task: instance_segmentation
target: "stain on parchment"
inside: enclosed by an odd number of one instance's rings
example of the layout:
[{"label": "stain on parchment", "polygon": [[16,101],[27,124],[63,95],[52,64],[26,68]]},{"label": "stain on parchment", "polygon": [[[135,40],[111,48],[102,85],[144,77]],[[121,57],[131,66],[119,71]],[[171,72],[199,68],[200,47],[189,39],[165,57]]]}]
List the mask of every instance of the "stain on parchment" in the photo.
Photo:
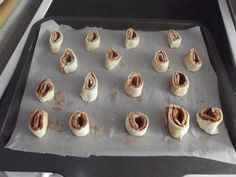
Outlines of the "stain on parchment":
[{"label": "stain on parchment", "polygon": [[143,102],[144,96],[143,98],[143,94],[139,95],[141,96],[135,98],[136,101],[139,102]]},{"label": "stain on parchment", "polygon": [[62,132],[65,128],[65,124],[61,121],[53,119],[50,119],[48,123],[48,128],[50,129],[58,132]]},{"label": "stain on parchment", "polygon": [[112,101],[116,102],[118,98],[118,93],[115,89],[110,95],[110,97]]},{"label": "stain on parchment", "polygon": [[99,134],[103,132],[104,130],[104,129],[101,125],[93,124],[95,125],[90,125],[91,132],[95,134]]},{"label": "stain on parchment", "polygon": [[50,104],[53,110],[56,111],[61,111],[64,107],[65,97],[63,92],[61,91],[56,91],[54,98],[50,101]]}]

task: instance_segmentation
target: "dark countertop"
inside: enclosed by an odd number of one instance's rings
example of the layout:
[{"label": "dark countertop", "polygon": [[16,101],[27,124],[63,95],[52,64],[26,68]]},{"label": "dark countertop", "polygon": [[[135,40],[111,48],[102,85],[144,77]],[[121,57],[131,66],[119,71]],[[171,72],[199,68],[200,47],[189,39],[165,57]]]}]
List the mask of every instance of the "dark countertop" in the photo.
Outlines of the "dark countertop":
[{"label": "dark countertop", "polygon": [[[139,177],[144,176],[176,177],[188,174],[236,174],[236,166],[215,161],[197,158],[183,157],[97,157],[93,156],[89,158],[83,158],[65,157],[53,155],[20,152],[4,149],[0,149],[0,170],[7,171],[47,171],[60,173],[66,177],[85,176],[96,176],[98,177],[103,176],[126,177],[135,176]],[[194,20],[202,23],[206,25],[213,35],[216,44],[222,58],[224,58],[224,67],[229,71],[235,70],[231,63],[231,56],[224,52],[228,50],[228,44],[220,41],[225,40],[226,36],[223,23],[220,14],[217,2],[216,0],[194,0],[189,3],[189,0],[174,1],[168,0],[163,1],[151,0],[123,0],[119,1],[109,0],[88,0],[84,1],[72,0],[54,0],[46,16],[82,16],[113,17],[153,18],[160,18]]]}]

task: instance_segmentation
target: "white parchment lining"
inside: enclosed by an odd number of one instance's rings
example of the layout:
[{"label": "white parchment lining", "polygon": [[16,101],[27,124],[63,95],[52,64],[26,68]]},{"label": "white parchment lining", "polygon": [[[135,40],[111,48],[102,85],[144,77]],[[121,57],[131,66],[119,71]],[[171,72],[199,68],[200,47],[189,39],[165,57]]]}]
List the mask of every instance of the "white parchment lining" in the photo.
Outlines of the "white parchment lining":
[{"label": "white parchment lining", "polygon": [[[124,48],[125,31],[116,31],[97,28],[101,38],[101,46],[93,52],[86,51],[85,44],[85,38],[88,31],[95,28],[87,27],[80,30],[76,30],[64,25],[59,25],[53,21],[47,21],[41,25],[28,79],[21,105],[15,130],[9,142],[6,147],[21,151],[45,153],[83,157],[87,157],[91,155],[120,156],[160,156],[164,155],[179,156],[193,156],[213,159],[226,162],[236,163],[235,152],[223,122],[220,126],[220,133],[215,136],[206,135],[197,125],[195,114],[201,109],[210,106],[220,106],[219,96],[216,75],[210,63],[204,41],[199,27],[179,31],[183,39],[181,47],[177,49],[169,49],[166,36],[167,31],[138,31],[140,36],[140,43],[137,48],[129,50]],[[191,124],[188,132],[180,142],[170,137],[164,122],[164,114],[165,106],[172,103],[177,104],[188,110],[191,116]],[[150,126],[144,137],[135,137],[128,135],[124,128],[124,121],[127,115],[134,111],[141,111],[149,116]],[[32,135],[27,126],[27,122],[30,115],[34,110],[41,108],[49,112],[49,127],[46,135],[41,139]],[[85,111],[90,118],[91,130],[88,136],[81,138],[74,136],[69,129],[68,120],[71,114],[76,110]],[[99,84],[98,98],[93,103],[85,103],[81,98],[80,94],[85,76],[89,72],[96,72]],[[178,70],[184,72],[190,78],[190,87],[186,96],[182,97],[173,96],[170,92],[169,85],[171,74]],[[144,77],[143,95],[137,99],[128,97],[124,91],[124,84],[129,74],[134,71],[140,72]],[[57,91],[55,99],[48,103],[40,103],[34,94],[36,85],[44,78],[48,78],[53,81]],[[78,57],[79,69],[73,73],[65,75],[59,71],[59,57],[66,48],[72,48]],[[197,50],[203,61],[203,65],[200,71],[195,73],[188,72],[185,67],[183,59],[188,50],[193,47]],[[158,74],[153,70],[152,62],[155,52],[160,49],[165,49],[171,63],[167,73]],[[108,47],[113,47],[123,56],[122,63],[113,71],[106,70],[104,64],[105,52]],[[50,53],[49,38],[50,31],[55,28],[60,29],[64,36],[64,42],[59,54]]]}]

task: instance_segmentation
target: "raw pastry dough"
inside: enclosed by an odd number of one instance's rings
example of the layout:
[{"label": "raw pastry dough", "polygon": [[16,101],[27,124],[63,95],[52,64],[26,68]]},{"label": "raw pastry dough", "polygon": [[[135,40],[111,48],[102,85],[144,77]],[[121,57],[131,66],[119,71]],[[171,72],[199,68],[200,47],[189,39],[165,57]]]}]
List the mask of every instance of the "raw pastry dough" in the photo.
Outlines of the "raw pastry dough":
[{"label": "raw pastry dough", "polygon": [[48,114],[47,112],[43,110],[38,109],[34,111],[30,117],[28,121],[28,127],[31,132],[36,136],[42,138],[46,133],[48,122]]},{"label": "raw pastry dough", "polygon": [[186,68],[190,71],[194,72],[198,71],[201,67],[202,65],[202,61],[196,50],[193,48],[191,48],[187,55],[186,55],[184,60],[185,62]]},{"label": "raw pastry dough", "polygon": [[49,44],[50,42],[50,47],[52,52],[55,53],[59,52],[61,46],[63,42],[63,35],[60,31],[55,29],[56,30],[51,31],[50,35]]},{"label": "raw pastry dough", "polygon": [[67,48],[61,56],[60,59],[60,68],[61,72],[66,73],[64,74],[74,72],[78,67],[77,57],[76,56],[72,49]]},{"label": "raw pastry dough", "polygon": [[112,48],[108,48],[106,52],[105,65],[108,70],[112,70],[113,69],[118,65],[121,60],[122,56],[114,49]]},{"label": "raw pastry dough", "polygon": [[127,49],[136,48],[134,47],[138,46],[139,42],[139,36],[138,34],[134,29],[130,28],[128,30],[127,28],[125,42],[125,46]]},{"label": "raw pastry dough", "polygon": [[90,102],[94,101],[97,97],[98,93],[98,81],[96,76],[95,73],[88,73],[85,78],[82,90],[81,95],[84,101]]},{"label": "raw pastry dough", "polygon": [[133,97],[139,97],[142,93],[142,89],[144,84],[144,80],[141,74],[136,72],[131,72],[133,73],[130,73],[127,80],[125,84],[125,90],[128,96]]},{"label": "raw pastry dough", "polygon": [[223,115],[222,110],[216,107],[211,107],[202,110],[198,112],[196,116],[199,127],[207,133],[212,135],[217,134],[219,133],[218,126],[222,121],[223,119]]},{"label": "raw pastry dough", "polygon": [[169,66],[169,60],[165,51],[164,50],[160,50],[156,52],[152,62],[154,68],[156,72],[166,72]]},{"label": "raw pastry dough", "polygon": [[125,127],[128,133],[134,136],[143,136],[146,132],[148,128],[149,124],[149,121],[148,116],[143,113],[139,112],[131,112],[126,118],[125,123]]},{"label": "raw pastry dough", "polygon": [[176,72],[172,75],[172,76],[170,84],[170,88],[172,93],[177,96],[184,96],[188,91],[189,85],[189,81],[188,77],[184,74],[178,71]]},{"label": "raw pastry dough", "polygon": [[98,32],[96,31],[89,31],[86,38],[86,47],[88,51],[90,51],[94,50],[100,46],[100,37]]},{"label": "raw pastry dough", "polygon": [[54,98],[55,93],[55,89],[53,84],[52,81],[48,79],[44,79],[44,80],[40,82],[38,86],[36,88],[35,93],[37,97],[41,102],[45,102],[50,100]]},{"label": "raw pastry dough", "polygon": [[182,39],[179,33],[178,33],[174,30],[169,30],[167,36],[170,48],[178,48],[180,46]]},{"label": "raw pastry dough", "polygon": [[165,119],[171,136],[176,139],[182,139],[182,138],[187,132],[189,128],[190,120],[190,116],[188,112],[183,108],[177,105],[172,104],[166,107],[165,115]]},{"label": "raw pastry dough", "polygon": [[80,136],[86,136],[89,132],[90,131],[89,124],[89,119],[86,113],[77,111],[78,112],[73,113],[70,118],[69,120],[69,124],[70,128],[74,135],[82,137]]}]

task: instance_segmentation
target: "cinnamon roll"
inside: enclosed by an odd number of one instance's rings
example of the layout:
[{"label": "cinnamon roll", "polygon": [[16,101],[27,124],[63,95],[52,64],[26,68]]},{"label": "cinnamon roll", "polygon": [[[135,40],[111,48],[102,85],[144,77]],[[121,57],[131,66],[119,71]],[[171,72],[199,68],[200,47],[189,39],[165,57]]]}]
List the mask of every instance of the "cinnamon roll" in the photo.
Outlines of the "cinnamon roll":
[{"label": "cinnamon roll", "polygon": [[131,112],[126,118],[125,123],[125,127],[127,131],[130,135],[137,136],[143,136],[146,132],[148,128],[149,124],[149,120],[147,115],[143,113],[139,112]]},{"label": "cinnamon roll", "polygon": [[130,28],[128,29],[127,29],[126,33],[125,42],[125,46],[127,49],[136,48],[134,47],[138,46],[139,42],[139,36],[137,32],[138,31],[133,30],[135,29]]},{"label": "cinnamon roll", "polygon": [[30,117],[28,121],[28,127],[29,129],[32,133],[33,134],[38,137],[42,138],[46,133],[48,122],[48,113],[46,111],[39,109],[38,109],[34,111]]},{"label": "cinnamon roll", "polygon": [[98,81],[96,76],[95,73],[88,73],[85,78],[81,94],[83,100],[88,102],[92,102],[93,101],[97,98],[98,92]]},{"label": "cinnamon roll", "polygon": [[96,31],[89,31],[86,38],[86,47],[88,51],[90,51],[94,50],[99,47],[100,43],[100,37],[98,32]]},{"label": "cinnamon roll", "polygon": [[154,69],[157,72],[166,72],[169,66],[169,60],[165,51],[164,50],[160,50],[156,52],[152,62]]},{"label": "cinnamon roll", "polygon": [[55,92],[54,84],[53,84],[51,80],[47,79],[43,79],[45,80],[42,80],[36,88],[35,93],[37,97],[41,102],[45,102],[50,100],[54,98]]},{"label": "cinnamon roll", "polygon": [[174,30],[169,30],[167,36],[169,44],[169,47],[172,48],[178,48],[180,46],[182,39],[182,38],[179,33]]},{"label": "cinnamon roll", "polygon": [[80,136],[86,136],[89,132],[90,131],[89,124],[89,119],[86,113],[77,111],[78,112],[73,113],[70,118],[69,120],[69,124],[70,128],[74,135],[82,137]]},{"label": "cinnamon roll", "polygon": [[127,80],[125,84],[125,90],[128,96],[133,97],[138,97],[142,94],[143,84],[144,86],[144,81],[143,76],[139,73],[135,72],[131,72],[133,73],[130,73]]},{"label": "cinnamon roll", "polygon": [[105,63],[105,65],[108,70],[112,70],[113,69],[118,65],[121,60],[122,56],[114,49],[112,48],[108,48],[106,52]]},{"label": "cinnamon roll", "polygon": [[170,88],[172,93],[177,96],[185,96],[183,95],[187,94],[189,86],[189,80],[187,76],[185,74],[178,71],[176,72],[172,75],[172,76],[170,84]]},{"label": "cinnamon roll", "polygon": [[63,42],[63,34],[58,30],[55,29],[51,31],[50,36],[49,42],[51,50],[53,53],[57,53],[60,49],[61,46]]},{"label": "cinnamon roll", "polygon": [[200,128],[206,132],[208,134],[214,135],[219,133],[218,127],[221,122],[222,122],[223,118],[223,114],[220,108],[214,107],[210,107],[205,109],[204,109],[198,112],[196,116],[197,120],[196,118],[198,124]]},{"label": "cinnamon roll", "polygon": [[60,68],[61,72],[67,74],[65,73],[70,73],[75,71],[78,67],[77,57],[76,56],[72,49],[67,48],[61,56],[60,59]]},{"label": "cinnamon roll", "polygon": [[191,48],[187,55],[186,55],[184,60],[186,68],[190,71],[194,72],[198,71],[201,67],[202,65],[202,61],[196,50],[193,48]]},{"label": "cinnamon roll", "polygon": [[177,105],[171,104],[172,105],[168,105],[165,110],[165,118],[169,131],[170,135],[174,138],[176,139],[180,139],[181,140],[182,138],[187,132],[189,128],[190,122],[190,116],[188,112],[183,108]]}]

